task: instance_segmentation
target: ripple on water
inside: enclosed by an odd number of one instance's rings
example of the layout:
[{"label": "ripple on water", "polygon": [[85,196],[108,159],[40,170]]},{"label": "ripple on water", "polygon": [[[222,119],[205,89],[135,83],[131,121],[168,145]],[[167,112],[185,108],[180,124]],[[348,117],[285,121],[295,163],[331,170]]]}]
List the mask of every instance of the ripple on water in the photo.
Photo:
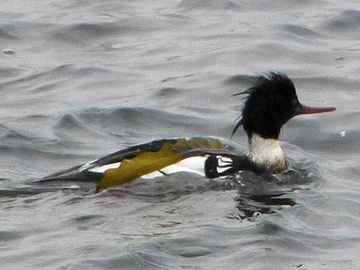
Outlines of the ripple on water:
[{"label": "ripple on water", "polygon": [[92,140],[90,139],[97,138],[101,139],[105,136],[101,130],[97,130],[88,125],[78,117],[73,114],[67,113],[60,118],[53,128],[56,133],[59,137],[66,138],[78,138],[82,137],[87,138],[83,140],[83,142]]},{"label": "ripple on water", "polygon": [[104,256],[104,258],[93,259],[89,260],[82,261],[79,265],[75,264],[73,269],[80,269],[77,267],[82,267],[87,266],[91,268],[95,266],[96,268],[103,269],[147,269],[151,270],[164,269],[171,269],[169,265],[164,264],[164,261],[169,261],[169,259],[152,251],[130,251],[132,252],[121,251],[117,255],[109,256]]},{"label": "ripple on water", "polygon": [[163,99],[170,98],[174,98],[178,95],[185,91],[185,90],[177,88],[171,87],[166,87],[159,89],[156,94],[159,98]]},{"label": "ripple on water", "polygon": [[[80,120],[90,126],[99,128],[110,133],[129,137],[129,131],[133,137],[138,133],[145,132],[149,135],[154,134],[162,134],[166,131],[168,131],[168,138],[180,134],[187,135],[183,131],[189,130],[193,126],[195,125],[202,129],[202,126],[206,132],[210,127],[206,123],[205,119],[198,117],[186,115],[181,113],[177,113],[166,110],[142,107],[119,107],[121,108],[105,109],[92,108],[83,111],[77,114]],[[149,141],[152,136],[148,136],[147,142]],[[160,135],[155,137],[160,138]]]},{"label": "ripple on water", "polygon": [[223,81],[224,84],[228,84],[236,86],[241,86],[242,88],[244,84],[249,85],[256,80],[256,76],[253,75],[237,74],[235,75],[230,76]]},{"label": "ripple on water", "polygon": [[7,244],[3,242],[7,242],[23,238],[26,235],[22,232],[16,231],[6,231],[2,230],[4,231],[0,231],[0,242],[4,243],[2,244]]},{"label": "ripple on water", "polygon": [[199,10],[203,9],[205,10],[209,9],[214,10],[222,10],[235,9],[239,6],[235,1],[229,0],[222,0],[209,2],[205,0],[195,0],[197,1],[181,0],[177,5],[178,8],[190,11],[198,9]]},{"label": "ripple on water", "polygon": [[341,37],[345,36],[349,38],[356,39],[360,37],[360,10],[345,10],[338,13],[331,18],[324,22],[321,28],[324,30],[329,32],[333,34],[337,34]]},{"label": "ripple on water", "polygon": [[7,28],[3,26],[0,26],[0,40],[16,40],[17,38],[17,36],[9,31],[3,28]]},{"label": "ripple on water", "polygon": [[323,36],[320,33],[310,29],[304,26],[297,25],[293,24],[285,24],[281,26],[282,30],[299,36],[312,39],[315,38],[319,38]]},{"label": "ripple on water", "polygon": [[89,214],[85,215],[80,215],[73,218],[69,221],[66,221],[72,223],[72,225],[76,226],[78,229],[83,231],[91,229],[96,226],[101,226],[105,221],[104,216],[100,215]]}]

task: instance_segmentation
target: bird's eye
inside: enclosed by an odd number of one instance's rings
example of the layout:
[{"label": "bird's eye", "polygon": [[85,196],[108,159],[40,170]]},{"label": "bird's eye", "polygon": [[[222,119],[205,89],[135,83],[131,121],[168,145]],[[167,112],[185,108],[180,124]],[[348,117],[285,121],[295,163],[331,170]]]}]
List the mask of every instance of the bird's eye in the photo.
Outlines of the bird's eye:
[{"label": "bird's eye", "polygon": [[291,103],[292,103],[293,106],[296,106],[298,104],[298,100],[297,99],[293,99]]}]

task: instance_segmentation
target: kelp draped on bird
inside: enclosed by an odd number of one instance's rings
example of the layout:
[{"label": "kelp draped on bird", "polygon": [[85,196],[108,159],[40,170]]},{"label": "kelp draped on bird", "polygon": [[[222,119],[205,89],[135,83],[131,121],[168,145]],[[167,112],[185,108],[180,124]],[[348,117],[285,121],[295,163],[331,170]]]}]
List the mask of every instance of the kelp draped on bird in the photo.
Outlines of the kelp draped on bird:
[{"label": "kelp draped on bird", "polygon": [[[210,178],[231,175],[243,170],[250,170],[257,174],[269,173],[274,174],[280,173],[287,168],[286,159],[279,142],[279,136],[282,126],[295,115],[320,113],[334,111],[335,107],[306,107],[299,102],[293,82],[285,74],[275,73],[270,73],[258,77],[252,87],[236,95],[245,95],[245,101],[241,117],[233,130],[233,134],[242,125],[248,137],[249,146],[247,153],[241,153],[236,144],[225,139],[210,137],[203,137],[164,139],[134,146],[111,154],[96,160],[47,176],[37,182],[42,182],[56,180],[87,181],[97,182],[97,191],[130,183],[145,176],[158,172],[163,173],[179,163],[188,160],[197,160],[201,158],[205,161],[202,169],[204,175]],[[227,158],[226,164],[220,164],[221,158]]]}]

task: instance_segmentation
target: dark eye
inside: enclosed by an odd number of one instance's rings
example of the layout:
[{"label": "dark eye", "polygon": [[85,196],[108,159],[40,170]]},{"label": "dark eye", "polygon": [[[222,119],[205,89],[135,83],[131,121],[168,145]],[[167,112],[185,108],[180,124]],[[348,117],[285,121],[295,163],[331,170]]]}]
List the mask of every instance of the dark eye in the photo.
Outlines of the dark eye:
[{"label": "dark eye", "polygon": [[295,106],[298,104],[298,100],[297,99],[293,99],[291,103],[294,107]]}]

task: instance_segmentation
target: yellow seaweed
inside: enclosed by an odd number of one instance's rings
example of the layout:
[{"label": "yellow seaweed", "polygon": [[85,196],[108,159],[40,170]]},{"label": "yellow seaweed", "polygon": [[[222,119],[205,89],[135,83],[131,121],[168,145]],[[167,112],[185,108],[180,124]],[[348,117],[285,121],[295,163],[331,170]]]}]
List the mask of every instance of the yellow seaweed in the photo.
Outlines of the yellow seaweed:
[{"label": "yellow seaweed", "polygon": [[159,150],[155,152],[146,152],[140,153],[135,157],[131,159],[126,159],[122,161],[118,168],[108,169],[104,174],[101,180],[97,185],[97,189],[98,191],[131,182],[136,179],[144,175],[160,170],[165,167],[176,163],[187,157],[186,152],[190,150],[213,149],[224,149],[223,144],[218,139],[206,138],[196,138],[186,139],[182,138],[177,140],[175,143],[171,143],[171,141],[165,142]]}]

